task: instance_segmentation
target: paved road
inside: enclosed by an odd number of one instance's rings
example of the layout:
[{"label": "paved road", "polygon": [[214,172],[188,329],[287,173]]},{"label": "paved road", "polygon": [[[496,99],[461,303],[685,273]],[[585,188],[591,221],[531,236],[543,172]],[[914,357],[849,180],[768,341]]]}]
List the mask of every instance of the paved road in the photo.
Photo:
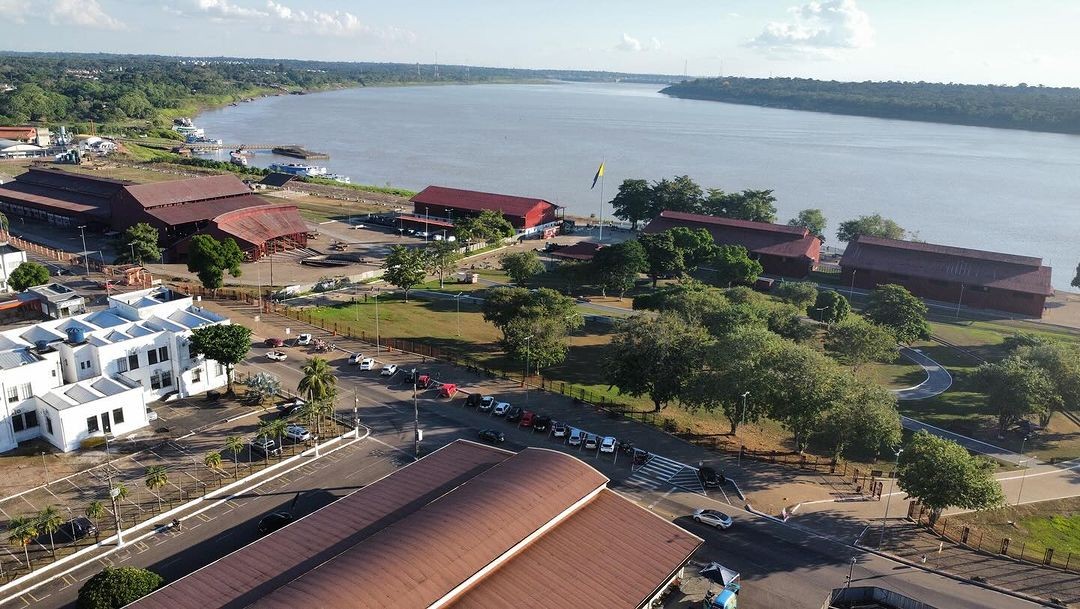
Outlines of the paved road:
[{"label": "paved road", "polygon": [[951,374],[942,366],[919,350],[906,347],[900,347],[900,354],[923,368],[928,377],[921,383],[913,387],[901,389],[892,390],[899,400],[921,400],[941,394],[951,387],[953,380]]}]

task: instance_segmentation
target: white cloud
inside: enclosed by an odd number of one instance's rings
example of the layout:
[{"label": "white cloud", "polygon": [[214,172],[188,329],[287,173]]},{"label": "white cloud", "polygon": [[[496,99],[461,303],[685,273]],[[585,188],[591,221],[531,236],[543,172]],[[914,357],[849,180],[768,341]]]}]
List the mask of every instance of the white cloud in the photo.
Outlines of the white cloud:
[{"label": "white cloud", "polygon": [[858,7],[855,0],[815,0],[803,5],[790,8],[791,20],[786,22],[770,22],[759,35],[747,43],[747,45],[775,52],[787,52],[831,56],[841,51],[871,47],[874,41],[874,31],[867,13]]},{"label": "white cloud", "polygon": [[30,9],[30,0],[0,0],[0,19],[14,23],[19,24],[25,23],[25,18]]},{"label": "white cloud", "polygon": [[53,24],[65,24],[83,27],[114,30],[120,30],[126,27],[124,23],[107,14],[96,0],[54,0],[49,15],[49,21]]},{"label": "white cloud", "polygon": [[363,22],[360,17],[350,12],[336,10],[332,11],[295,9],[283,3],[267,0],[263,7],[246,6],[227,0],[189,0],[189,4],[193,5],[197,12],[207,15],[216,20],[241,19],[253,22],[265,29],[283,28],[295,33],[325,35],[343,37],[369,36],[391,40],[414,40],[415,36],[412,32],[396,28],[375,28]]},{"label": "white cloud", "polygon": [[657,51],[662,49],[662,42],[653,36],[648,43],[644,43],[640,40],[631,36],[623,32],[621,41],[615,45],[615,49],[621,51],[633,52],[652,51]]},{"label": "white cloud", "polygon": [[266,17],[269,13],[255,9],[238,6],[226,0],[194,0],[197,9],[203,12],[218,17],[226,18],[235,17],[239,18]]}]

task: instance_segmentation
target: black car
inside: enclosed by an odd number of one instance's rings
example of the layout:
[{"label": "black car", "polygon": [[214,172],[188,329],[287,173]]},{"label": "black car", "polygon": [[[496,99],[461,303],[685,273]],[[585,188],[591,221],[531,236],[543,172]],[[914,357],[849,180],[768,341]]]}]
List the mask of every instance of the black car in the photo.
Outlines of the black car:
[{"label": "black car", "polygon": [[524,411],[522,407],[513,406],[509,409],[505,417],[506,421],[511,422],[515,422],[519,421],[522,417]]},{"label": "black car", "polygon": [[699,477],[705,488],[719,488],[725,480],[724,475],[711,467],[706,466],[699,469]]},{"label": "black car", "polygon": [[551,417],[544,415],[540,415],[534,419],[532,426],[535,431],[546,432],[550,428],[552,421]]},{"label": "black car", "polygon": [[[97,534],[98,530],[90,520],[84,517],[77,517],[64,523],[52,534],[52,541],[56,544],[67,544]],[[45,533],[39,536],[38,542],[45,546],[49,545],[49,535]]]},{"label": "black car", "polygon": [[482,402],[484,398],[483,394],[477,393],[469,394],[465,401],[465,406],[470,407],[478,407]]},{"label": "black car", "polygon": [[633,461],[634,465],[645,465],[648,461],[651,455],[646,451],[641,449],[635,448],[634,451]]},{"label": "black car", "polygon": [[488,429],[480,431],[478,435],[480,440],[492,444],[498,444],[505,441],[505,437],[503,433],[496,430]]},{"label": "black car", "polygon": [[411,384],[418,381],[419,377],[422,373],[414,368],[413,369],[405,370],[402,379],[402,384]]},{"label": "black car", "polygon": [[290,512],[278,511],[267,515],[258,522],[258,531],[260,535],[265,535],[273,532],[279,530],[293,521],[293,517]]}]

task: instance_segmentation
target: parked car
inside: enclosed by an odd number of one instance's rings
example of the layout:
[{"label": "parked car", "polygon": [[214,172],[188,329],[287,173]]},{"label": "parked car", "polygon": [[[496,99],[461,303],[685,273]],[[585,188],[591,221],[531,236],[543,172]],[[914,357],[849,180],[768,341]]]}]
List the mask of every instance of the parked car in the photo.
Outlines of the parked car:
[{"label": "parked car", "polygon": [[265,437],[255,437],[250,443],[252,449],[264,455],[269,456],[279,455],[281,452],[274,439]]},{"label": "parked car", "polygon": [[385,364],[382,368],[380,374],[388,377],[393,376],[397,371],[399,367],[395,364]]},{"label": "parked car", "polygon": [[719,511],[710,509],[699,509],[694,512],[692,517],[695,522],[707,524],[714,526],[720,529],[728,529],[733,523],[731,517]]},{"label": "parked car", "polygon": [[568,442],[570,446],[577,446],[581,445],[585,438],[587,434],[583,431],[575,428],[570,431]]},{"label": "parked car", "polygon": [[639,466],[644,465],[649,461],[650,455],[647,451],[640,449],[635,449],[633,459],[633,464]]},{"label": "parked car", "polygon": [[303,333],[297,336],[296,345],[300,346],[304,346],[312,344],[313,339],[312,335],[308,333]]},{"label": "parked car", "polygon": [[266,353],[266,357],[271,360],[276,361],[283,361],[287,359],[287,355],[282,351],[277,350],[273,350]]},{"label": "parked car", "polygon": [[609,436],[605,436],[602,440],[600,444],[600,452],[607,453],[614,453],[617,445],[617,441],[615,437]]},{"label": "parked car", "polygon": [[585,439],[584,448],[588,450],[594,450],[598,447],[599,441],[599,437],[589,433]]},{"label": "parked car", "polygon": [[506,420],[509,422],[516,422],[520,420],[524,411],[523,408],[515,406],[509,409],[506,414]]},{"label": "parked car", "polygon": [[348,360],[348,364],[353,365],[360,363],[364,358],[362,353],[357,352],[350,354]]},{"label": "parked car", "polygon": [[272,348],[275,348],[284,346],[284,341],[279,338],[268,338],[264,340],[264,346]]},{"label": "parked car", "polygon": [[555,421],[552,425],[552,433],[553,437],[560,438],[566,437],[569,431],[567,426],[563,423]]},{"label": "parked car", "polygon": [[453,398],[457,391],[457,385],[453,383],[442,383],[439,387],[439,396],[443,398]]},{"label": "parked car", "polygon": [[415,382],[419,378],[420,373],[417,369],[413,368],[412,369],[406,370],[403,375],[402,382],[408,384]]},{"label": "parked car", "polygon": [[152,422],[158,420],[158,416],[156,412],[155,412],[148,407],[146,409],[147,421]]},{"label": "parked car", "polygon": [[368,371],[372,370],[375,363],[375,359],[369,357],[362,359],[359,363],[359,369],[362,371]]},{"label": "parked car", "polygon": [[312,435],[306,427],[299,425],[290,425],[286,427],[284,436],[295,441],[307,441],[311,439]]},{"label": "parked car", "polygon": [[519,424],[522,427],[532,427],[534,421],[536,417],[535,413],[527,410],[523,413]]},{"label": "parked car", "polygon": [[719,473],[713,467],[705,466],[700,468],[698,472],[699,478],[705,488],[718,488],[723,484],[724,480],[723,474]]},{"label": "parked car", "polygon": [[278,511],[267,515],[260,520],[258,524],[258,531],[260,535],[265,535],[281,529],[293,521],[293,517],[289,512],[283,511]]},{"label": "parked car", "polygon": [[491,412],[496,402],[493,396],[484,396],[481,400],[477,411],[484,412]]},{"label": "parked car", "polygon": [[551,424],[551,417],[544,415],[538,415],[533,422],[532,427],[535,431],[546,432],[550,428]]},{"label": "parked car", "polygon": [[468,395],[465,401],[464,405],[468,407],[479,407],[482,401],[486,397],[481,394],[477,393],[473,393]]},{"label": "parked car", "polygon": [[[87,517],[76,517],[62,524],[53,534],[53,542],[56,544],[64,544],[76,541],[98,533],[96,526]],[[49,546],[49,537],[48,533],[42,533],[38,539],[38,543]]]},{"label": "parked car", "polygon": [[283,418],[289,416],[298,408],[303,406],[307,403],[300,398],[296,398],[278,404],[276,407],[279,413],[279,418]]},{"label": "parked car", "polygon": [[492,414],[496,416],[505,416],[512,406],[508,402],[498,402],[494,407]]},{"label": "parked car", "polygon": [[481,441],[493,444],[498,444],[505,441],[505,437],[503,433],[496,430],[487,429],[479,432],[478,436]]}]

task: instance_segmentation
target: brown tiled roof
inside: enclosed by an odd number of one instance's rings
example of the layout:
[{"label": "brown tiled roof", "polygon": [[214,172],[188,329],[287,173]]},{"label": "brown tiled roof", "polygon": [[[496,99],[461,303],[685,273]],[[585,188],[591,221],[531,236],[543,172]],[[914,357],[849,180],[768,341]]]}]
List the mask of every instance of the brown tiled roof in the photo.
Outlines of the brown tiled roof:
[{"label": "brown tiled roof", "polygon": [[174,205],[157,206],[145,209],[145,213],[157,219],[166,225],[173,226],[189,223],[210,220],[226,213],[258,206],[266,206],[267,202],[252,194],[248,193],[240,196],[214,200],[204,200]]},{"label": "brown tiled roof", "polygon": [[498,211],[506,215],[523,217],[539,205],[558,207],[544,199],[499,194],[458,189],[436,186],[429,186],[419,193],[410,200],[415,203],[435,205],[473,211],[493,210]]},{"label": "brown tiled roof", "polygon": [[213,219],[219,230],[234,236],[238,240],[258,245],[275,238],[308,232],[307,226],[301,217],[295,205],[265,205],[257,207],[251,207],[222,214]]},{"label": "brown tiled roof", "polygon": [[211,176],[126,186],[125,190],[145,208],[189,202],[223,198],[249,194],[250,190],[241,180],[231,175],[217,175]]},{"label": "brown tiled roof", "polygon": [[[637,607],[653,596],[658,585],[666,583],[702,543],[701,539],[611,491],[605,489],[587,504],[493,573],[468,590],[450,605],[455,609],[485,609],[497,607],[512,607],[516,609],[577,609],[585,607]],[[537,590],[538,582],[552,583]]]},{"label": "brown tiled roof", "polygon": [[820,240],[810,234],[806,228],[775,224],[740,220],[697,214],[664,210],[643,229],[646,234],[659,233],[675,227],[704,228],[711,233],[716,243],[722,245],[742,245],[752,252],[790,258],[803,257],[817,259],[820,249]]},{"label": "brown tiled roof", "polygon": [[842,268],[864,269],[956,283],[1051,296],[1051,267],[1043,266],[1040,258],[925,243],[860,236],[848,244],[840,262]]},{"label": "brown tiled roof", "polygon": [[552,257],[576,260],[590,260],[595,256],[597,251],[603,247],[602,244],[587,242],[579,242],[575,244],[559,248],[547,254]]},{"label": "brown tiled roof", "polygon": [[16,126],[14,127],[0,127],[0,139],[23,140],[35,138],[37,132],[35,127],[26,127]]},{"label": "brown tiled roof", "polygon": [[[327,562],[393,523],[407,517],[436,499],[513,455],[509,452],[468,443],[453,443],[318,511],[211,564],[127,606],[136,609],[205,609],[222,608],[237,609],[248,606],[280,586]],[[352,586],[348,580],[337,582],[335,587],[345,596]],[[346,602],[322,607],[360,607],[358,603]],[[309,602],[301,606],[318,606]]]}]

